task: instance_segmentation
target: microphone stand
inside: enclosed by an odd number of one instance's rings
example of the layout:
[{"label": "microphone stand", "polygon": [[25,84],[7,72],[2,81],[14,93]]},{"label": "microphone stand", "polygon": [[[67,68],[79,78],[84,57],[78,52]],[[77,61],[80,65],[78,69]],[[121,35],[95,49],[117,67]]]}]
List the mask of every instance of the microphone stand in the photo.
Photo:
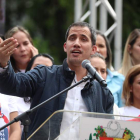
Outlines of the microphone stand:
[{"label": "microphone stand", "polygon": [[36,110],[40,108],[47,103],[52,100],[56,98],[62,94],[73,88],[78,85],[82,83],[83,82],[85,82],[90,79],[91,80],[93,80],[93,77],[90,75],[86,75],[88,76],[83,77],[83,79],[71,86],[70,86],[67,88],[58,93],[50,98],[43,102],[31,109],[30,109],[23,113],[18,116],[12,120],[12,121],[1,127],[0,126],[0,130],[1,130],[10,125],[14,123],[15,122],[21,121],[21,122],[24,127],[24,140],[27,140],[27,135],[29,128],[29,126],[31,122],[29,115]]}]

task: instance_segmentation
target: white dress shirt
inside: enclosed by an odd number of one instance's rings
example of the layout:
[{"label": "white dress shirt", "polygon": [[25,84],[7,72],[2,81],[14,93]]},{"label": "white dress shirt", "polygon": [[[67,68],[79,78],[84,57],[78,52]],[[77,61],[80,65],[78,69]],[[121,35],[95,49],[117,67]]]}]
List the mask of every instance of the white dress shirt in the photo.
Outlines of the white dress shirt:
[{"label": "white dress shirt", "polygon": [[[81,91],[84,87],[87,82],[84,82],[80,84],[68,91],[67,96],[64,107],[64,110],[77,111],[83,112],[87,112],[88,111],[86,106],[81,95]],[[63,116],[61,126],[60,133],[61,133],[65,130],[70,126],[70,128],[67,132],[66,137],[63,135],[63,139],[62,136],[60,140],[67,138],[67,140],[77,140],[79,136],[78,137],[79,133],[78,135],[79,130],[79,126],[76,121],[76,123],[73,123],[77,125],[71,125],[72,123],[78,119],[81,115],[79,112],[78,114],[74,112],[73,113],[69,112],[65,112],[64,114],[63,112]],[[73,85],[77,82],[76,77],[76,75],[71,85]]]}]

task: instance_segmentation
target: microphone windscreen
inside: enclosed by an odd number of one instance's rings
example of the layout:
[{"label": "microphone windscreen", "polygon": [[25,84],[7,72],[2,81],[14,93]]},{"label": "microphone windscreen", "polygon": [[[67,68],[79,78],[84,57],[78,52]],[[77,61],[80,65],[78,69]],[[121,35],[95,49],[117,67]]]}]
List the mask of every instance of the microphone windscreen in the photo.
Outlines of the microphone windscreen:
[{"label": "microphone windscreen", "polygon": [[90,63],[90,61],[86,59],[82,61],[82,67],[85,68],[86,68],[86,64],[89,63]]}]

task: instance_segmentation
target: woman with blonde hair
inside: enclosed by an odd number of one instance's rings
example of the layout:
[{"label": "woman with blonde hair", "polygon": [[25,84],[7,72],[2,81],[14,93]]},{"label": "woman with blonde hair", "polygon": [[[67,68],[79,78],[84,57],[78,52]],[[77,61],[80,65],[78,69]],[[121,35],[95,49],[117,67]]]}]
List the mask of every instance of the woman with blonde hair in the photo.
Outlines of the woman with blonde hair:
[{"label": "woman with blonde hair", "polygon": [[140,64],[140,29],[134,29],[129,35],[127,40],[126,43],[123,56],[122,66],[120,70],[118,72],[124,75],[125,77],[129,69],[133,66],[137,64]]},{"label": "woman with blonde hair", "polygon": [[31,58],[37,54],[38,54],[38,50],[33,46],[33,42],[31,37],[29,33],[24,27],[20,26],[16,26],[14,27],[7,32],[5,36],[6,39],[12,37],[13,37],[17,40],[19,44],[16,50],[12,56],[11,56],[10,60],[15,72],[25,72],[25,70]]},{"label": "woman with blonde hair", "polygon": [[[123,91],[122,96],[125,102],[125,106],[121,108],[119,108],[120,115],[133,116],[138,117],[140,114],[140,64],[138,65],[136,65],[131,68],[128,72],[125,79],[123,86]],[[125,120],[129,120],[133,118],[129,118],[121,117],[121,119]]]},{"label": "woman with blonde hair", "polygon": [[[28,64],[33,56],[37,55],[38,54],[38,50],[34,47],[32,39],[29,33],[24,27],[20,26],[16,26],[7,31],[7,33],[5,35],[5,39],[12,37],[16,39],[18,41],[18,45],[16,49],[12,55],[11,54],[10,60],[13,68],[16,73],[18,72],[22,72],[24,73],[26,69]],[[21,114],[30,108],[30,98],[27,98],[15,97],[15,99],[18,105],[18,111],[19,115]]]}]

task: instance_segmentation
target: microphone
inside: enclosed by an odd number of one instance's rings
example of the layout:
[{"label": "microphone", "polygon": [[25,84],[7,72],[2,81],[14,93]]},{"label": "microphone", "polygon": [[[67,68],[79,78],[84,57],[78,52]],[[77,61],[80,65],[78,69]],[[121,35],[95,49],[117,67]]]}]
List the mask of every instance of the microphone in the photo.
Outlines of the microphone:
[{"label": "microphone", "polygon": [[92,76],[102,85],[100,86],[106,87],[107,85],[106,81],[104,80],[96,70],[91,64],[89,60],[85,59],[87,60],[83,60],[82,63],[82,67],[86,69],[87,69],[87,70],[90,74]]}]

